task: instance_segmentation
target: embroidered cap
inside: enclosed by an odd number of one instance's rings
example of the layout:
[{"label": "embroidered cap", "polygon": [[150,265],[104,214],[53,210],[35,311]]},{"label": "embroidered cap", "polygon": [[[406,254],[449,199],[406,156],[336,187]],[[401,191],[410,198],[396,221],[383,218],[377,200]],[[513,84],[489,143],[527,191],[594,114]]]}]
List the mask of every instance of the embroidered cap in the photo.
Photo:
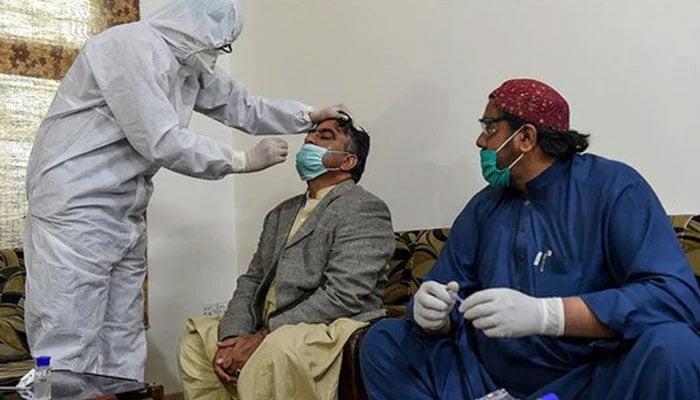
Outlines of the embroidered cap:
[{"label": "embroidered cap", "polygon": [[565,131],[569,129],[569,107],[567,102],[556,90],[544,83],[533,79],[513,79],[505,82],[488,96],[494,100],[494,104],[499,111],[510,114],[538,126],[548,127],[558,131]]}]

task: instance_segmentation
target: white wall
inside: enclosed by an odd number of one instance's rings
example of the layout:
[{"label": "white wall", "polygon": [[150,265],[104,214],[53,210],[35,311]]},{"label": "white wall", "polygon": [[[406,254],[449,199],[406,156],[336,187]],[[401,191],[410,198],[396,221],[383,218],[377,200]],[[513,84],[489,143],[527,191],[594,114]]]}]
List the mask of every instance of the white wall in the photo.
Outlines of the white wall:
[{"label": "white wall", "polygon": [[[570,101],[573,128],[593,134],[590,151],[629,162],[649,180],[669,213],[699,212],[700,187],[692,182],[693,157],[700,148],[696,108],[700,105],[700,27],[694,22],[700,11],[698,0],[654,1],[493,0],[489,1],[387,0],[330,0],[320,1],[242,0],[247,23],[230,60],[232,73],[260,95],[295,98],[316,105],[345,101],[372,134],[372,149],[363,184],[386,200],[392,210],[395,229],[449,225],[470,196],[484,184],[479,172],[477,150],[474,143],[487,94],[508,77],[537,77],[555,86]],[[149,209],[152,326],[149,335],[148,379],[165,383],[168,391],[179,389],[174,355],[176,339],[186,317],[200,312],[203,303],[228,300],[237,272],[243,271],[255,247],[265,212],[284,198],[304,190],[291,161],[258,174],[231,177],[219,182],[201,182],[164,171],[156,177],[156,193]],[[256,140],[220,127],[201,118],[193,121],[193,130],[233,142],[240,148],[252,146]],[[162,0],[142,0],[143,16],[166,2]],[[291,148],[296,151],[303,138],[291,137]]]}]

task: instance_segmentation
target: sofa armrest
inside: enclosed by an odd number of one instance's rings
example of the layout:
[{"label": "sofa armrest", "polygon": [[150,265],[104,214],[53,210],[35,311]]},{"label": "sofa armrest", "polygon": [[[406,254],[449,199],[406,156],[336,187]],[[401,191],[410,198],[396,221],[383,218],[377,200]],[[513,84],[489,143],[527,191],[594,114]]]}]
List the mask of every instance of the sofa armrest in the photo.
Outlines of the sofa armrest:
[{"label": "sofa armrest", "polygon": [[355,331],[346,342],[343,349],[341,367],[339,386],[339,400],[369,400],[363,383],[361,373],[359,356],[360,348],[360,344],[370,325],[368,325]]}]

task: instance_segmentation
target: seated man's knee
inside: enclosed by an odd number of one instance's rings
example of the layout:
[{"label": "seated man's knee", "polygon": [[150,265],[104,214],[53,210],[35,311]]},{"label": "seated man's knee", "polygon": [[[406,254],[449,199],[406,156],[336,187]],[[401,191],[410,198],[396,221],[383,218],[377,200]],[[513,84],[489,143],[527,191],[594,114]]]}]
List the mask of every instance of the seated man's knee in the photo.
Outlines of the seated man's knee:
[{"label": "seated man's knee", "polygon": [[299,339],[299,328],[295,325],[283,325],[266,336],[256,352],[263,352],[272,353],[277,355],[288,356],[293,352],[297,346],[293,343]]},{"label": "seated man's knee", "polygon": [[694,330],[684,323],[666,323],[647,329],[640,337],[635,344],[635,348],[646,353],[648,358],[648,365],[653,365],[657,368],[663,368],[667,366],[675,368],[679,368],[691,366],[696,370],[700,371],[700,337]]},{"label": "seated man's knee", "polygon": [[367,362],[373,362],[376,364],[379,359],[386,359],[387,355],[393,352],[397,345],[411,328],[408,321],[402,319],[390,318],[381,320],[372,325],[362,339],[360,346],[360,359],[362,363]]}]

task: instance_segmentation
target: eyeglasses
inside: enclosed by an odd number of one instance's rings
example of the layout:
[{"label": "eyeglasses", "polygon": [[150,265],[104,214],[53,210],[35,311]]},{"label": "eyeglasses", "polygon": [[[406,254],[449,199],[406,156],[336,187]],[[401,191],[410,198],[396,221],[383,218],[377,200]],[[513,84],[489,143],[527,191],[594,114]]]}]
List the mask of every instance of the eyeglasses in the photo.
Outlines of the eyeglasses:
[{"label": "eyeglasses", "polygon": [[493,125],[498,122],[506,120],[506,117],[499,117],[493,118],[485,117],[478,120],[480,124],[481,128],[481,133],[489,137],[495,134],[498,129]]},{"label": "eyeglasses", "polygon": [[217,48],[217,50],[218,50],[226,54],[228,54],[232,53],[233,50],[231,45],[230,44],[226,44]]}]

